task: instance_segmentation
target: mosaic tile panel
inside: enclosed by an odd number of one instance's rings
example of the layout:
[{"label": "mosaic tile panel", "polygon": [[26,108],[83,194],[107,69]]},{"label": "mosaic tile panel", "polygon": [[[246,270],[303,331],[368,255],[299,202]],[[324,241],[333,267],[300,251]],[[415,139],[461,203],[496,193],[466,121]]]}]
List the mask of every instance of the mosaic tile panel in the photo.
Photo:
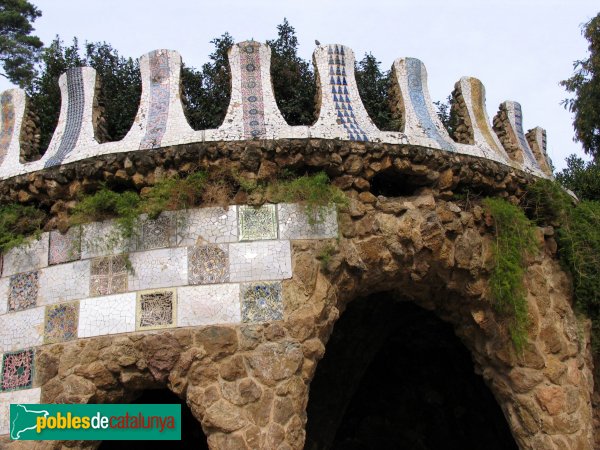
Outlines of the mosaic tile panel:
[{"label": "mosaic tile panel", "polygon": [[219,207],[215,207],[187,210],[189,211],[181,211],[177,219],[177,246],[183,246],[198,245],[210,243],[216,243],[237,242],[238,238],[237,206],[231,206],[226,209]]},{"label": "mosaic tile panel", "polygon": [[526,157],[529,161],[528,165],[534,168],[539,168],[535,157],[525,137],[523,126],[523,122],[521,105],[516,102],[506,102],[510,104],[509,111],[514,115],[515,131],[521,147]]},{"label": "mosaic tile panel", "polygon": [[18,311],[31,308],[35,306],[36,307],[39,287],[39,271],[32,271],[11,276],[10,280],[8,298],[8,311]]},{"label": "mosaic tile panel", "polygon": [[80,338],[131,332],[135,331],[136,303],[136,293],[128,293],[110,296],[91,298],[80,301],[78,332],[79,339]]},{"label": "mosaic tile panel", "polygon": [[201,246],[188,247],[188,283],[193,285],[202,284],[224,283],[229,281],[229,264],[228,249],[227,245],[205,245]]},{"label": "mosaic tile panel", "polygon": [[48,255],[49,233],[42,233],[39,239],[31,241],[21,246],[14,248],[7,252],[4,256],[3,276],[7,276],[15,274],[45,267],[48,265]]},{"label": "mosaic tile panel", "polygon": [[10,145],[14,130],[15,122],[15,110],[13,102],[13,94],[9,91],[4,91],[0,97],[1,128],[0,133],[0,165],[4,161]]},{"label": "mosaic tile panel", "polygon": [[44,343],[48,344],[68,341],[76,338],[79,319],[79,303],[69,303],[67,304],[52,305],[46,307],[45,312]]},{"label": "mosaic tile panel", "polygon": [[148,115],[146,132],[140,144],[139,149],[143,149],[156,148],[160,147],[162,139],[166,130],[169,109],[170,93],[170,73],[168,52],[156,50],[150,53],[149,58],[150,94],[149,110]]},{"label": "mosaic tile panel", "polygon": [[485,109],[485,90],[482,83],[478,80],[474,78],[470,78],[469,81],[470,85],[471,97],[473,112],[476,121],[476,125],[483,136],[488,146],[493,150],[500,154],[504,153],[504,151],[494,138]]},{"label": "mosaic tile panel", "polygon": [[0,435],[7,434],[9,433],[10,404],[40,404],[41,390],[40,388],[35,388],[33,389],[27,389],[15,391],[4,392],[0,392]]},{"label": "mosaic tile panel", "polygon": [[0,316],[0,353],[6,351],[13,351],[29,347],[33,347],[41,345],[43,341],[44,307],[38,307],[31,309],[7,314]]},{"label": "mosaic tile panel", "polygon": [[241,322],[240,307],[240,288],[239,284],[232,284],[218,284],[203,286],[191,286],[178,288],[177,293],[177,326],[196,326],[216,324],[237,323]]},{"label": "mosaic tile panel", "polygon": [[2,360],[2,367],[0,387],[2,391],[10,391],[31,388],[33,383],[34,369],[34,349],[28,349],[15,352],[9,352],[4,354]]},{"label": "mosaic tile panel", "polygon": [[90,290],[90,296],[101,296],[125,292],[128,288],[128,263],[126,254],[97,258],[91,261]]},{"label": "mosaic tile panel", "polygon": [[48,267],[40,271],[38,299],[38,305],[48,305],[88,297],[90,292],[90,272],[91,260],[85,260]]},{"label": "mosaic tile panel", "polygon": [[128,285],[130,290],[139,290],[186,285],[188,279],[187,248],[169,248],[133,253],[130,256],[131,265],[133,270],[129,275]]},{"label": "mosaic tile panel", "polygon": [[80,259],[81,255],[81,227],[72,227],[64,234],[57,231],[50,232],[49,239],[49,253],[48,264],[51,265],[74,261]]},{"label": "mosaic tile panel", "polygon": [[241,241],[246,241],[272,239],[277,239],[277,228],[276,207],[272,204],[266,204],[257,208],[245,205],[238,207],[239,221],[239,236]]},{"label": "mosaic tile panel", "polygon": [[427,137],[436,141],[442,149],[449,151],[455,150],[450,143],[442,137],[431,116],[425,97],[423,82],[423,65],[421,61],[415,58],[406,58],[408,90],[412,105],[420,125]]},{"label": "mosaic tile panel", "polygon": [[239,44],[240,50],[241,87],[243,111],[244,133],[244,138],[260,138],[265,136],[266,130],[265,126],[264,109],[261,75],[261,67],[259,53],[260,43],[251,41]]},{"label": "mosaic tile panel", "polygon": [[[345,51],[343,46],[333,45],[328,45],[328,61],[331,95],[334,103],[337,116],[337,123],[343,126],[350,140],[355,141],[369,141],[367,135],[360,126],[354,114],[351,96],[348,90],[348,83],[346,77],[346,70]],[[354,70],[351,66],[348,70]]]},{"label": "mosaic tile panel", "polygon": [[66,73],[68,96],[66,124],[57,152],[46,161],[44,167],[49,167],[61,164],[64,159],[72,152],[78,140],[82,125],[85,103],[84,86],[81,67],[68,69]]},{"label": "mosaic tile panel", "polygon": [[176,325],[176,295],[175,290],[158,290],[158,291],[139,292],[137,297],[136,320],[136,329],[140,330],[153,329],[172,327]]},{"label": "mosaic tile panel", "polygon": [[290,241],[272,241],[243,242],[229,245],[230,274],[229,278],[230,282],[268,280],[278,280],[292,278]]},{"label": "mosaic tile panel", "polygon": [[176,224],[176,216],[171,213],[163,213],[156,219],[143,219],[140,226],[140,230],[137,242],[137,250],[148,250],[168,247],[175,244]]},{"label": "mosaic tile panel", "polygon": [[296,204],[278,204],[279,232],[280,239],[320,239],[335,238],[338,236],[337,215],[335,207],[324,208],[313,211],[307,211],[305,206]]},{"label": "mosaic tile panel", "polygon": [[131,250],[132,245],[128,240],[123,238],[114,221],[106,221],[87,224],[82,226],[81,250],[81,258],[85,259],[122,253],[125,253]]},{"label": "mosaic tile panel", "polygon": [[283,320],[283,314],[282,291],[281,283],[251,283],[241,285],[241,314],[243,322],[258,323],[279,320]]}]

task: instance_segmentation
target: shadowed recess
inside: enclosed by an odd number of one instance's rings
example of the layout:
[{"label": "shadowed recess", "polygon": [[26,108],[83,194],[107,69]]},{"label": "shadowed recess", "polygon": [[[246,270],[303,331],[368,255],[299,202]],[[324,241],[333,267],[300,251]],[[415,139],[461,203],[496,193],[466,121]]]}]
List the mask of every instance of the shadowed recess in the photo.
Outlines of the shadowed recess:
[{"label": "shadowed recess", "polygon": [[336,325],[310,388],[306,449],[367,450],[407,449],[418,450],[513,450],[517,448],[501,409],[479,375],[475,374],[469,353],[454,333],[452,327],[433,314],[411,303],[398,301],[385,294],[380,294],[351,302]]}]

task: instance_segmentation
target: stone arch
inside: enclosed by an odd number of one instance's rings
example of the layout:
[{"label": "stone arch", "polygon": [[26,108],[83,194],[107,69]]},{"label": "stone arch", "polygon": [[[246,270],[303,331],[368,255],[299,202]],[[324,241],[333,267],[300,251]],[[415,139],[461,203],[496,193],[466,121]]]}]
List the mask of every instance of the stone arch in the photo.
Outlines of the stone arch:
[{"label": "stone arch", "polygon": [[[319,335],[320,346],[311,342],[310,346],[316,349],[312,366],[304,365],[309,380],[314,375],[316,362],[322,355],[335,323],[347,304],[355,298],[385,291],[401,292],[404,297],[452,324],[456,333],[471,353],[476,373],[480,373],[502,409],[520,449],[591,448],[592,425],[590,411],[592,382],[587,323],[579,322],[572,309],[569,280],[552,255],[556,248],[551,239],[539,232],[541,253],[530,259],[525,279],[529,312],[529,341],[520,355],[515,351],[503,321],[495,312],[485,290],[491,264],[492,231],[481,207],[469,202],[460,204],[435,197],[427,188],[413,197],[391,198],[362,196],[352,201],[348,213],[340,216],[342,237],[337,243],[317,244],[315,249],[305,242],[295,246],[294,277],[288,292],[294,292],[288,303],[295,310],[288,312],[290,329],[306,330],[299,324],[308,322],[306,317],[316,315],[314,334]],[[326,244],[336,249],[324,260],[323,271],[310,265],[310,254],[323,254]]]}]

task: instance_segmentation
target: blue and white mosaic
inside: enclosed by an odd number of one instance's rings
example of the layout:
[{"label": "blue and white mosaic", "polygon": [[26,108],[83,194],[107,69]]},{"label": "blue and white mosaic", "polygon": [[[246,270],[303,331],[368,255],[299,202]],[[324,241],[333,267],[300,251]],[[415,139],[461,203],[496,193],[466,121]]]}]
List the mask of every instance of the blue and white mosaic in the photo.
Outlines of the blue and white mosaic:
[{"label": "blue and white mosaic", "polygon": [[258,323],[274,321],[283,319],[282,287],[280,282],[268,283],[255,283],[243,284],[241,287],[241,299],[242,321],[249,323]]},{"label": "blue and white mosaic", "polygon": [[170,97],[170,73],[168,53],[166,51],[158,50],[150,53],[149,57],[150,73],[150,107],[146,127],[146,132],[138,149],[159,148],[166,130],[168,118]]}]

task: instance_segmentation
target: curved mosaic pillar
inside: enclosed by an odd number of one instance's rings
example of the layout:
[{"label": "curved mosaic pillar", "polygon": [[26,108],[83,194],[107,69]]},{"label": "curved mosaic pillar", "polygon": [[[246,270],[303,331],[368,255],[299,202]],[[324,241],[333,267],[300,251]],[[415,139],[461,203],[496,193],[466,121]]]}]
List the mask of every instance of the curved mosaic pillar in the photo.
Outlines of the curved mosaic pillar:
[{"label": "curved mosaic pillar", "polygon": [[547,143],[546,136],[546,130],[540,127],[535,127],[527,132],[525,137],[537,161],[542,172],[549,176],[552,176],[552,162],[547,154],[546,147]]},{"label": "curved mosaic pillar", "polygon": [[522,124],[522,111],[519,103],[512,101],[505,101],[500,105],[498,113],[494,118],[494,129],[505,149],[511,158],[515,161],[523,165],[523,168],[527,170],[540,171],[540,168],[530,147],[525,137]]},{"label": "curved mosaic pillar", "polygon": [[495,133],[493,132],[486,109],[485,100],[485,89],[480,80],[472,77],[462,77],[455,85],[455,89],[453,93],[454,100],[453,105],[453,110],[459,120],[459,124],[455,133],[455,138],[461,143],[474,145],[479,151],[481,156],[506,163],[510,160],[507,154]]},{"label": "curved mosaic pillar", "polygon": [[140,68],[142,79],[142,91],[139,108],[132,128],[123,141],[127,142],[131,141],[138,142],[137,149],[143,149],[156,148],[167,145],[173,145],[189,141],[191,135],[196,134],[186,121],[181,100],[180,87],[181,57],[179,53],[173,50],[159,49],[144,55],[140,58]]},{"label": "curved mosaic pillar", "polygon": [[26,105],[26,93],[21,89],[11,89],[3,92],[0,96],[0,116],[0,177],[4,177],[16,172],[22,171],[23,166],[20,162],[20,143],[21,129],[25,115]]},{"label": "curved mosaic pillar", "polygon": [[297,138],[308,137],[308,128],[304,126],[296,127],[289,126],[278,109],[272,87],[270,72],[271,56],[271,50],[269,46],[255,41],[246,41],[233,45],[228,53],[232,83],[231,96],[226,116],[222,124],[217,130],[205,130],[205,140],[234,140],[276,138]]},{"label": "curved mosaic pillar", "polygon": [[96,71],[90,67],[79,67],[68,69],[59,79],[62,100],[58,124],[48,148],[41,162],[45,168],[62,164],[68,159],[77,159],[75,153],[84,152],[86,147],[97,146],[98,142],[95,137],[94,125],[92,119],[96,88]]},{"label": "curved mosaic pillar", "polygon": [[314,64],[318,73],[320,85],[320,103],[319,116],[317,122],[309,128],[311,137],[328,138],[337,138],[354,141],[366,141],[379,140],[380,132],[369,117],[359,95],[354,73],[354,66],[355,60],[353,52],[348,46],[336,45],[319,45],[313,54]]},{"label": "curved mosaic pillar", "polygon": [[437,115],[430,97],[427,82],[427,72],[425,66],[418,58],[400,58],[395,60],[392,67],[393,81],[396,85],[397,101],[404,125],[404,132],[412,144],[414,140],[425,140],[423,145],[435,147],[449,151],[455,151],[455,147],[453,142]]}]

